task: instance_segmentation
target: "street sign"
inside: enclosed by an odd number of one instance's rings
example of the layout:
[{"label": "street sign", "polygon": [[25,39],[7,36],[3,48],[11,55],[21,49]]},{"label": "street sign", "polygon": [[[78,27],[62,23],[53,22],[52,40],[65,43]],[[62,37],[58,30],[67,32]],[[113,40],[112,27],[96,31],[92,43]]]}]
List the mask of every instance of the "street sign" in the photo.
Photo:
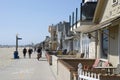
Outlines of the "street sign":
[{"label": "street sign", "polygon": [[22,40],[22,38],[17,38],[18,40]]}]

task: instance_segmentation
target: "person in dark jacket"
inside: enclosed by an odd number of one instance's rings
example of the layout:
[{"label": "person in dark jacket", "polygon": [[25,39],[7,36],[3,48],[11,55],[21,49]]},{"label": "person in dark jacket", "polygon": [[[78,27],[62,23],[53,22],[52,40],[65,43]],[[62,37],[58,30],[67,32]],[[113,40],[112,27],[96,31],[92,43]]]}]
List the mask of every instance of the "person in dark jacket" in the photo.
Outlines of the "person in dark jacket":
[{"label": "person in dark jacket", "polygon": [[30,47],[28,50],[29,58],[31,58],[31,55],[33,51]]},{"label": "person in dark jacket", "polygon": [[23,54],[24,58],[26,57],[27,49],[25,47],[23,50]]},{"label": "person in dark jacket", "polygon": [[42,47],[41,47],[37,49],[37,59],[39,60],[41,58],[42,52]]}]

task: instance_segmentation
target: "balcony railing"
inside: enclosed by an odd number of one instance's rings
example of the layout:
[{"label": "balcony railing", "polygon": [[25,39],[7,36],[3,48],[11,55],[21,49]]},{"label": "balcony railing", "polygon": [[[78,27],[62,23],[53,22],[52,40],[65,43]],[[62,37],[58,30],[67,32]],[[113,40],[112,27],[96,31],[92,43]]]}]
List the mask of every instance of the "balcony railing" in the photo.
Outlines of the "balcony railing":
[{"label": "balcony railing", "polygon": [[98,2],[88,2],[84,3],[81,3],[81,20],[92,20],[94,15],[95,10],[97,3]]}]

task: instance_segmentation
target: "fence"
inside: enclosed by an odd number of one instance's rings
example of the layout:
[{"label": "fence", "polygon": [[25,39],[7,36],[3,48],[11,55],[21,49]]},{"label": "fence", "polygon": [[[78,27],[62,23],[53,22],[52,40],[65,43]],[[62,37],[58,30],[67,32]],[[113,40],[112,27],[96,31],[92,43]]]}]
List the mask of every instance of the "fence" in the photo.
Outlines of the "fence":
[{"label": "fence", "polygon": [[86,71],[83,70],[82,65],[83,64],[79,63],[78,68],[78,80],[100,80],[100,74],[97,74],[92,72]]}]

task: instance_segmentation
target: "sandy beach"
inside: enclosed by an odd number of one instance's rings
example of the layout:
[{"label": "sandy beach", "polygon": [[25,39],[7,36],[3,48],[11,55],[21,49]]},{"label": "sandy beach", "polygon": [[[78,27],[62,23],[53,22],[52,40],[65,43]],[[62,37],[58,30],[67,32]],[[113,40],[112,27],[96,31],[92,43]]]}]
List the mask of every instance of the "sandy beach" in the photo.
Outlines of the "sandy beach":
[{"label": "sandy beach", "polygon": [[[37,53],[35,53],[33,52],[31,56],[31,58],[30,60],[27,53],[26,58],[23,57],[23,53],[22,52],[23,48],[18,48],[18,52],[19,52],[20,59],[14,59],[14,55],[13,54],[15,50],[14,46],[13,48],[0,48],[0,72],[1,80],[55,80],[55,78],[51,70],[51,68],[50,68],[46,58],[45,57],[44,52],[43,50],[43,54],[42,58],[40,58],[39,62],[36,58]],[[46,76],[47,74],[47,78]]]},{"label": "sandy beach", "polygon": [[[3,68],[4,68],[10,65],[10,63],[11,65],[14,60],[14,55],[13,54],[15,50],[15,47],[11,47],[7,48],[8,47],[4,48],[0,48],[0,69]],[[20,58],[23,58],[22,49],[24,48],[18,48],[18,50]]]}]

